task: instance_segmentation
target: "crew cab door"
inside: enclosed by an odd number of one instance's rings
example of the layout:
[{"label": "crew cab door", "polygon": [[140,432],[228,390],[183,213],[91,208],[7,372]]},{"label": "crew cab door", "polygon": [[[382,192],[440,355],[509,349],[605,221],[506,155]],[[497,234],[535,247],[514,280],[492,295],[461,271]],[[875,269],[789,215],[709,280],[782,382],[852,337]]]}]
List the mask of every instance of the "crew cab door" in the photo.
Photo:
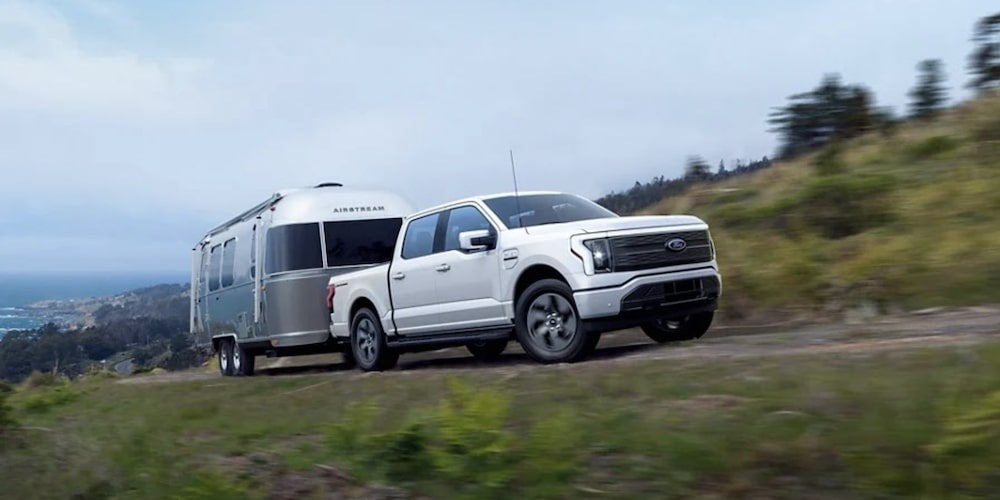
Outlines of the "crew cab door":
[{"label": "crew cab door", "polygon": [[393,318],[397,333],[403,335],[418,335],[432,331],[437,321],[438,306],[439,300],[436,287],[437,268],[443,264],[443,255],[435,250],[441,213],[435,213],[408,221],[402,236],[403,240],[389,270],[389,285],[393,311]]},{"label": "crew cab door", "polygon": [[450,209],[445,220],[440,226],[444,231],[441,265],[435,268],[437,293],[441,306],[437,321],[441,331],[469,330],[510,325],[500,300],[500,261],[495,248],[482,251],[469,252],[461,249],[459,238],[461,232],[477,230],[488,230],[493,236],[498,233],[478,208],[471,204]]}]

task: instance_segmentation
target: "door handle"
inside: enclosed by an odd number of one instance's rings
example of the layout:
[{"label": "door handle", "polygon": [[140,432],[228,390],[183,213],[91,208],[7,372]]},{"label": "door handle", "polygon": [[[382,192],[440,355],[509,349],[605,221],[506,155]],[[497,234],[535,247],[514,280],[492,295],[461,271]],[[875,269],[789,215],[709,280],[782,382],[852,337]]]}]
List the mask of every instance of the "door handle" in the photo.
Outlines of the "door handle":
[{"label": "door handle", "polygon": [[397,280],[401,280],[405,278],[405,274],[401,272],[398,272],[392,275],[392,279]]},{"label": "door handle", "polygon": [[445,272],[450,271],[451,267],[449,264],[445,263],[436,267],[436,271],[441,272]]}]

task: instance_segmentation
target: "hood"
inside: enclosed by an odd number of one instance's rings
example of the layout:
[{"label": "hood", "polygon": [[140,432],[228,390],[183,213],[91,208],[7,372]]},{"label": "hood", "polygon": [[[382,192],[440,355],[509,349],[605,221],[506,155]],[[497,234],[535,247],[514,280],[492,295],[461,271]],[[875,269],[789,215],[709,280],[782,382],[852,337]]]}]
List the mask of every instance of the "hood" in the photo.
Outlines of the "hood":
[{"label": "hood", "polygon": [[561,232],[579,232],[592,233],[623,230],[640,229],[658,227],[705,224],[701,219],[688,215],[671,215],[669,216],[628,216],[587,220],[564,223],[533,226],[526,228],[530,234],[547,234]]}]

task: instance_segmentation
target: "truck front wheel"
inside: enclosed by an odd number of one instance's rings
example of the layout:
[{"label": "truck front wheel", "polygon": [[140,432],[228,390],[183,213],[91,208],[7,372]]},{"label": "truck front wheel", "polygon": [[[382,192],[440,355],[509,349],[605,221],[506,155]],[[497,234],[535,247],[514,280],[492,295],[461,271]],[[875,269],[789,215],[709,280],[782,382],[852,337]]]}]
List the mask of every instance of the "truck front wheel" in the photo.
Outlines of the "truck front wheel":
[{"label": "truck front wheel", "polygon": [[572,295],[572,291],[566,283],[553,279],[544,279],[531,284],[517,300],[515,322],[515,331],[519,342],[530,357],[542,363],[571,362],[579,360],[586,355],[592,346],[578,314]]},{"label": "truck front wheel", "polygon": [[641,326],[644,333],[653,340],[660,343],[698,339],[707,332],[713,320],[714,312],[708,311],[675,318],[664,318],[651,321]]},{"label": "truck front wheel", "polygon": [[397,363],[399,354],[387,347],[386,336],[376,315],[369,308],[362,308],[355,313],[352,323],[351,332],[351,347],[353,355],[358,367],[364,371],[378,371],[390,369]]}]

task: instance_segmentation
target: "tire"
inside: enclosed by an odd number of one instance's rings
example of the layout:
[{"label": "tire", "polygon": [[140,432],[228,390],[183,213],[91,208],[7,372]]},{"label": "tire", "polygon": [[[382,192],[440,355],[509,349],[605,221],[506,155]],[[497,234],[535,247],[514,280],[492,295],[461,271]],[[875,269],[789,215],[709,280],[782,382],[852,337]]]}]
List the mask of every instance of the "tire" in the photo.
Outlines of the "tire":
[{"label": "tire", "polygon": [[674,318],[663,318],[651,321],[641,326],[644,333],[653,340],[659,343],[678,341],[692,340],[703,336],[709,328],[714,317],[714,312],[710,311]]},{"label": "tire", "polygon": [[570,287],[564,282],[553,279],[544,279],[531,284],[518,299],[515,310],[515,332],[518,340],[527,354],[533,359],[542,363],[572,362],[580,360],[588,354],[588,346],[592,347],[593,336],[588,334],[584,328],[573,299]]},{"label": "tire", "polygon": [[233,345],[231,339],[226,338],[219,341],[218,358],[218,363],[220,374],[223,376],[232,376],[233,374],[232,358],[233,354]]},{"label": "tire", "polygon": [[349,344],[341,354],[342,363],[346,368],[351,369],[355,368],[357,365],[353,352]]},{"label": "tire", "polygon": [[595,351],[601,337],[600,333],[590,333],[587,338],[587,341],[584,347],[583,357],[589,357]]},{"label": "tire", "polygon": [[351,325],[351,350],[358,367],[364,371],[377,371],[388,370],[395,366],[398,360],[399,354],[388,347],[386,341],[386,337],[376,314],[367,308],[362,308],[355,313]]},{"label": "tire", "polygon": [[254,374],[255,364],[255,357],[236,342],[231,342],[232,346],[232,371],[234,376],[251,376]]},{"label": "tire", "polygon": [[499,357],[502,352],[506,349],[509,341],[505,339],[503,340],[489,340],[472,343],[465,345],[468,350],[476,359],[486,361],[493,360]]}]

